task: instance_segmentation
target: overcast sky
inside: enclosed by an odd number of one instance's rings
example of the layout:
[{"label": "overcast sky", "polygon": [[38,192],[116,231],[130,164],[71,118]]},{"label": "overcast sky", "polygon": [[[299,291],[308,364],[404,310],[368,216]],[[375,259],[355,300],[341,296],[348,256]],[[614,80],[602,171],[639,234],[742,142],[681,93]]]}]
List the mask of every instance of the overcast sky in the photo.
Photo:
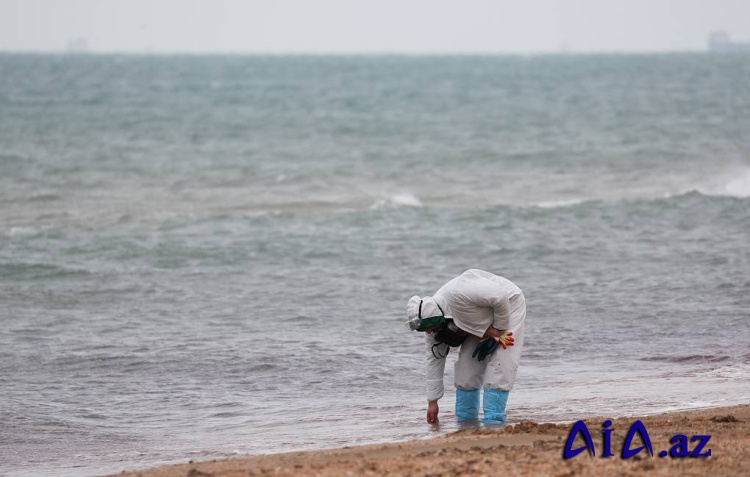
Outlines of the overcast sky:
[{"label": "overcast sky", "polygon": [[736,40],[750,41],[750,0],[265,0],[0,0],[0,51],[66,51],[70,40],[84,38],[92,52],[216,52],[237,53],[332,52],[345,53],[372,52],[435,53],[480,52],[519,53],[568,51],[637,51],[704,50],[709,32],[724,29]]}]

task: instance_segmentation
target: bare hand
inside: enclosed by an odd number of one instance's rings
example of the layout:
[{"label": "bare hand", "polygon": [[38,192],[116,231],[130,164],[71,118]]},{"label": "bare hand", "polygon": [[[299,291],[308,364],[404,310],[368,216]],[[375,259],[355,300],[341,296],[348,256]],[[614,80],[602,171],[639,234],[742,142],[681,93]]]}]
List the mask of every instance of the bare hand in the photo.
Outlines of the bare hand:
[{"label": "bare hand", "polygon": [[431,424],[437,424],[439,421],[438,417],[439,409],[437,401],[429,401],[426,418],[427,422]]}]

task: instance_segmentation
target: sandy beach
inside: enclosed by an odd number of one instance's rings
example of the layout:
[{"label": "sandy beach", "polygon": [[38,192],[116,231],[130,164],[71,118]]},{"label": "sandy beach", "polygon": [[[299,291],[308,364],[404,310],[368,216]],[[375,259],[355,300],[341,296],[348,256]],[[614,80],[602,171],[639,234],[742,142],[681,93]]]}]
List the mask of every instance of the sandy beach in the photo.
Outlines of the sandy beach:
[{"label": "sandy beach", "polygon": [[[606,417],[586,418],[585,422],[590,432],[597,456],[593,457],[586,451],[569,459],[563,459],[563,451],[573,424],[540,424],[527,421],[498,430],[480,429],[459,431],[439,438],[381,445],[350,447],[338,449],[235,458],[226,460],[175,465],[118,474],[135,477],[198,476],[324,475],[329,476],[390,475],[401,476],[502,475],[596,476],[605,475],[660,475],[731,476],[746,475],[750,466],[750,405],[705,409],[641,417],[613,419],[611,439],[613,457],[602,458],[603,440],[601,430]],[[621,457],[624,442],[631,426],[639,418],[644,425],[653,446],[654,457],[644,450],[627,460]],[[693,451],[698,442],[690,442],[693,435],[711,436],[701,453],[711,452],[710,457],[658,457],[661,451],[671,449],[670,438],[680,434],[687,436],[689,449]],[[644,444],[637,435],[630,446],[634,450]],[[577,448],[585,444],[580,434],[572,447]]]}]

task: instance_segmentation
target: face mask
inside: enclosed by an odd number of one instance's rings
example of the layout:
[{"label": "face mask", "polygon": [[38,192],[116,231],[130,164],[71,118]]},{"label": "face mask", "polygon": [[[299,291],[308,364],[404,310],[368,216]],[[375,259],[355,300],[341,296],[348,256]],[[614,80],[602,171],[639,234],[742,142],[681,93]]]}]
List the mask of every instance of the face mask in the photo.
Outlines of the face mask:
[{"label": "face mask", "polygon": [[455,324],[452,319],[446,319],[444,325],[439,330],[435,332],[434,338],[439,343],[445,343],[452,347],[457,347],[461,345],[468,335],[468,333],[458,328]]},{"label": "face mask", "polygon": [[423,318],[421,313],[423,300],[420,300],[418,319],[414,322],[409,322],[409,327],[414,330],[423,332],[431,328],[440,328],[445,324],[446,320],[444,313],[441,307],[436,303],[436,304],[441,312],[441,315],[439,315]]}]

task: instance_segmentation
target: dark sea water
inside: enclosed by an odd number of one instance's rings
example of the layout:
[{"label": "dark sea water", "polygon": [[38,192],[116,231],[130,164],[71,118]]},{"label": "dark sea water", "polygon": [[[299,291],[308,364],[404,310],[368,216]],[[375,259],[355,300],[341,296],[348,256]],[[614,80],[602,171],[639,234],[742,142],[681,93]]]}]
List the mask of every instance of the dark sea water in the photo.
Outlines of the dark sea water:
[{"label": "dark sea water", "polygon": [[508,410],[510,420],[569,421],[585,415],[618,416],[750,402],[750,55],[683,54],[646,56],[428,57],[179,57],[0,55],[0,475],[92,475],[173,462],[424,437],[454,430],[452,366],[448,366],[440,432],[424,424],[423,339],[403,325],[408,296],[430,294],[467,268],[482,268],[510,278],[524,290],[528,305],[526,348]]}]

